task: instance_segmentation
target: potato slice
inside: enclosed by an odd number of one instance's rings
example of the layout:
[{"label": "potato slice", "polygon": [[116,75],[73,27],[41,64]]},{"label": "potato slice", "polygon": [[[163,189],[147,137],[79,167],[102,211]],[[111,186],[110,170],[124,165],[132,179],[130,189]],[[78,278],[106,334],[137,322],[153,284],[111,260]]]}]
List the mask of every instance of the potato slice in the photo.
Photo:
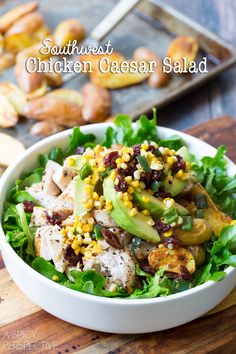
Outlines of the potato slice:
[{"label": "potato slice", "polygon": [[167,52],[167,57],[171,58],[172,62],[179,62],[182,70],[183,71],[184,67],[184,63],[183,56],[186,60],[187,67],[188,69],[190,61],[194,61],[196,57],[199,47],[197,40],[194,37],[190,36],[179,36],[171,42]]},{"label": "potato slice", "polygon": [[8,53],[7,52],[3,53],[0,57],[0,71],[5,70],[14,65],[14,63],[15,57],[13,53]]},{"label": "potato slice", "polygon": [[59,132],[63,130],[63,127],[59,125],[52,121],[48,121],[44,120],[46,121],[35,122],[37,123],[33,124],[30,130],[31,135],[36,136],[42,136],[44,137],[52,135]]},{"label": "potato slice", "polygon": [[109,71],[105,73],[102,72],[98,70],[90,74],[90,78],[92,82],[93,83],[100,86],[104,88],[112,89],[116,89],[134,85],[138,84],[142,82],[148,78],[150,74],[148,73],[138,73],[140,72],[134,73],[129,72],[125,73],[112,73]]},{"label": "potato slice", "polygon": [[231,224],[232,220],[229,216],[219,210],[207,192],[201,184],[197,183],[195,183],[191,191],[192,195],[199,194],[203,194],[207,197],[208,205],[208,209],[204,210],[204,217],[206,221],[210,224],[213,231],[216,236],[219,236],[222,229],[227,226]]},{"label": "potato slice", "polygon": [[[24,92],[29,93],[34,91],[38,89],[42,86],[44,79],[44,74],[39,72],[32,72],[32,73],[27,71],[25,65],[25,61],[19,61],[21,62],[17,62],[14,69],[15,73],[16,80],[19,86]],[[31,72],[34,68],[30,66],[30,67]]]},{"label": "potato slice", "polygon": [[54,71],[55,72],[49,72],[49,66],[48,62],[45,61],[46,66],[48,63],[48,72],[44,72],[44,77],[47,83],[50,87],[57,87],[62,85],[62,76],[61,74]]},{"label": "potato slice", "polygon": [[24,3],[14,8],[6,13],[1,17],[0,18],[0,32],[5,33],[15,21],[19,20],[22,17],[34,11],[38,8],[38,2],[36,1],[32,1],[30,2]]},{"label": "potato slice", "polygon": [[55,30],[53,35],[55,42],[58,47],[63,47],[67,45],[70,41],[74,41],[74,40],[78,42],[82,41],[85,37],[85,30],[83,26],[79,20],[77,19],[67,19],[58,24],[58,25]]},{"label": "potato slice", "polygon": [[172,249],[167,248],[161,245],[159,247],[151,251],[148,256],[148,260],[150,267],[156,270],[163,267],[166,272],[171,272],[179,274],[183,273],[182,272],[182,267],[184,267],[188,270],[190,274],[194,273],[196,267],[194,259],[191,253],[187,250],[181,247]]},{"label": "potato slice", "polygon": [[108,91],[105,89],[91,83],[84,84],[82,91],[83,97],[83,101],[82,114],[85,121],[91,123],[100,122],[105,120],[109,116],[111,108],[111,97]]},{"label": "potato slice", "polygon": [[81,111],[81,106],[76,103],[69,100],[63,99],[60,97],[51,97],[48,95],[31,101],[27,103],[23,109],[23,114],[26,118],[30,118],[38,120],[52,120],[56,123],[63,126],[72,127],[76,125],[82,125],[84,122]]},{"label": "potato slice", "polygon": [[26,33],[22,32],[23,33],[17,33],[9,36],[5,41],[5,45],[7,52],[12,52],[10,53],[16,54],[21,51],[28,47],[31,47],[35,42],[33,38],[33,37]]},{"label": "potato slice", "polygon": [[83,99],[81,93],[75,90],[70,89],[66,89],[62,88],[64,89],[59,89],[51,91],[47,96],[49,97],[53,97],[60,98],[71,101],[72,102],[76,103],[81,106],[83,101]]},{"label": "potato slice", "polygon": [[188,247],[188,249],[191,253],[192,254],[196,264],[196,266],[200,267],[201,266],[205,263],[206,257],[206,252],[203,246],[199,245],[198,246],[196,245],[197,246],[192,246]]},{"label": "potato slice", "polygon": [[133,55],[135,60],[140,61],[144,60],[148,62],[149,61],[153,61],[157,64],[155,68],[153,73],[151,73],[147,81],[148,85],[153,88],[157,88],[165,86],[169,81],[169,76],[168,74],[163,72],[163,65],[161,59],[157,56],[155,52],[154,52],[148,48],[144,47],[140,47],[135,50],[134,55]]},{"label": "potato slice", "polygon": [[1,93],[0,94],[0,127],[7,128],[13,127],[17,124],[18,120],[18,116],[17,112],[14,107],[9,101],[6,96]]},{"label": "potato slice", "polygon": [[187,231],[182,230],[182,228],[176,228],[174,232],[175,236],[180,240],[182,244],[187,245],[199,245],[207,241],[209,241],[213,233],[211,225],[205,220],[203,219],[193,219],[193,226],[191,230]]},{"label": "potato slice", "polygon": [[18,140],[12,137],[11,136],[0,132],[0,165],[4,166],[8,166],[21,156],[25,150],[25,148],[23,144]]},{"label": "potato slice", "polygon": [[21,113],[23,107],[26,103],[26,96],[24,92],[15,85],[13,83],[9,82],[5,81],[7,82],[1,82],[0,85],[0,92],[4,95],[5,95],[9,102],[13,105],[15,109],[18,114],[22,114]]}]

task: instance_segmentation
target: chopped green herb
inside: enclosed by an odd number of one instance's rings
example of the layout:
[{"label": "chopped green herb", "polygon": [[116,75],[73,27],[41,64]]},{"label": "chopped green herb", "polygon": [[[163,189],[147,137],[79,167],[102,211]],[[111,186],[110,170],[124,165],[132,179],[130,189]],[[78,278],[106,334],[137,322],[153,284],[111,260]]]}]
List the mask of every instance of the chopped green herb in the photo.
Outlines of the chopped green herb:
[{"label": "chopped green herb", "polygon": [[97,239],[95,240],[103,239],[102,231],[100,230],[102,230],[102,226],[100,224],[96,224],[94,227],[92,238]]},{"label": "chopped green herb", "polygon": [[182,230],[187,231],[191,230],[193,226],[193,220],[192,216],[185,216],[181,217],[183,218]]},{"label": "chopped green herb", "polygon": [[100,172],[100,177],[103,178],[107,176],[112,169],[113,168],[109,166],[104,170],[106,171]]},{"label": "chopped green herb", "polygon": [[176,208],[173,207],[169,209],[165,211],[164,211],[163,215],[164,219],[167,224],[170,224],[176,221],[178,217],[177,211]]},{"label": "chopped green herb", "polygon": [[139,155],[137,158],[139,163],[142,167],[145,172],[150,172],[152,171],[149,165],[147,158],[145,156]]},{"label": "chopped green herb", "polygon": [[151,187],[151,189],[154,193],[158,191],[160,186],[161,186],[161,182],[157,181],[153,181],[155,182],[152,182]]},{"label": "chopped green herb", "polygon": [[89,176],[92,172],[92,169],[89,163],[90,162],[86,162],[80,170],[80,176],[82,180]]}]

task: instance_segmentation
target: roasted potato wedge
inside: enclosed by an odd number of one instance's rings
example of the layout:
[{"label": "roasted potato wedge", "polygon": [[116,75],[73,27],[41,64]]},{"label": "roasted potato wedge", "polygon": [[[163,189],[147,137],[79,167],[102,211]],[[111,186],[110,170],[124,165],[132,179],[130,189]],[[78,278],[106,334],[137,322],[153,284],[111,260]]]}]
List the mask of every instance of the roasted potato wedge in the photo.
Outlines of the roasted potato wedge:
[{"label": "roasted potato wedge", "polygon": [[9,11],[1,17],[0,18],[0,32],[5,33],[10,27],[15,22],[24,16],[34,11],[38,8],[38,2],[36,1],[32,1],[30,2],[24,3],[16,7]]},{"label": "roasted potato wedge", "polygon": [[188,231],[182,230],[182,228],[176,228],[174,231],[174,235],[180,240],[182,244],[187,245],[199,245],[207,241],[211,238],[212,234],[212,229],[211,225],[205,220],[203,219],[199,219],[195,218],[197,219],[193,219],[193,225],[192,229]]},{"label": "roasted potato wedge", "polygon": [[[48,86],[53,87],[58,87],[62,85],[62,78],[61,74],[54,71],[54,72],[49,71],[49,65],[48,67],[48,71],[46,72],[44,72],[44,76],[45,80],[48,85]],[[44,63],[47,65],[49,63],[45,61]]]},{"label": "roasted potato wedge", "polygon": [[171,272],[179,274],[183,273],[182,272],[182,267],[185,267],[191,275],[195,271],[196,267],[194,259],[190,251],[180,247],[179,248],[169,249],[161,245],[159,247],[151,251],[148,256],[148,262],[151,267],[156,270],[162,267],[167,272]]},{"label": "roasted potato wedge", "polygon": [[[16,63],[18,63],[27,59],[31,57],[36,57],[40,59],[42,61],[49,59],[52,56],[50,52],[46,54],[45,52],[43,53],[39,52],[42,47],[42,42],[41,42],[34,44],[34,45],[19,52],[16,56]],[[48,47],[49,47],[54,45],[53,41],[49,44],[48,42]]]},{"label": "roasted potato wedge", "polygon": [[7,52],[12,52],[10,53],[16,54],[21,51],[28,47],[31,47],[35,42],[33,38],[33,37],[26,33],[22,32],[23,33],[16,33],[12,35],[9,36],[5,41],[5,45]]},{"label": "roasted potato wedge", "polygon": [[50,97],[62,98],[63,99],[68,100],[77,104],[81,106],[83,101],[82,95],[78,91],[70,89],[58,89],[50,92],[47,96]]},{"label": "roasted potato wedge", "polygon": [[27,103],[23,109],[23,114],[26,118],[30,118],[38,120],[52,120],[56,123],[63,126],[72,127],[76,125],[81,125],[85,122],[82,117],[81,106],[76,103],[69,100],[63,99],[60,97],[51,97],[47,95],[45,96],[31,101]]},{"label": "roasted potato wedge", "polygon": [[30,92],[30,93],[27,94],[27,100],[33,100],[43,96],[48,92],[48,87],[46,81],[42,81],[41,86],[35,90]]},{"label": "roasted potato wedge", "polygon": [[[87,62],[91,64],[92,70],[93,71],[98,71],[99,69],[99,64],[100,60],[104,58],[109,59],[110,62],[116,61],[116,62],[120,63],[125,59],[121,53],[117,52],[113,52],[109,55],[95,55],[91,54],[85,55],[81,55],[79,59],[80,59],[80,61],[84,63]],[[86,66],[86,69],[90,67],[88,66],[90,65]],[[101,63],[101,67],[103,68],[103,66]]]},{"label": "roasted potato wedge", "polygon": [[99,70],[97,70],[92,73],[91,72],[90,77],[91,81],[96,85],[109,89],[116,89],[134,85],[138,84],[142,82],[148,78],[150,74],[148,73],[138,73],[140,72],[134,73],[129,72],[125,73],[116,73],[118,72],[113,73],[109,71],[105,73]]},{"label": "roasted potato wedge", "polygon": [[195,60],[199,47],[197,40],[194,37],[190,36],[180,36],[178,37],[172,41],[167,51],[167,57],[171,58],[172,62],[177,62],[181,63],[179,64],[183,72],[184,67],[184,63],[183,56],[186,60],[187,69],[189,66],[190,62]]},{"label": "roasted potato wedge", "polygon": [[153,88],[157,88],[165,86],[168,82],[169,80],[169,76],[168,74],[163,72],[163,65],[161,59],[151,50],[145,47],[140,47],[135,50],[135,51],[133,56],[135,60],[139,61],[143,60],[148,61],[153,61],[156,63],[156,67],[154,68],[154,72],[150,74],[149,78],[147,80],[148,85]]},{"label": "roasted potato wedge", "polygon": [[191,253],[192,254],[196,264],[196,266],[200,267],[201,266],[205,263],[206,257],[206,252],[203,247],[204,246],[199,245],[197,246],[192,246],[188,247],[188,249]]},{"label": "roasted potato wedge", "polygon": [[1,93],[6,96],[6,97],[10,103],[14,106],[15,109],[18,114],[21,114],[22,109],[26,103],[26,96],[24,92],[19,88],[17,86],[10,82],[1,82],[0,85],[0,93]]},{"label": "roasted potato wedge", "polygon": [[8,128],[13,127],[17,124],[18,120],[18,115],[16,110],[13,105],[12,105],[4,94],[0,93],[0,127],[4,128]]},{"label": "roasted potato wedge", "polygon": [[[15,74],[16,80],[19,86],[25,93],[29,93],[34,91],[40,88],[41,87],[44,80],[44,74],[39,72],[32,72],[32,73],[27,71],[25,65],[25,61],[21,61],[16,63],[14,70]],[[31,65],[30,68],[31,70]]]},{"label": "roasted potato wedge", "polygon": [[58,24],[53,34],[54,40],[57,46],[62,47],[66,46],[70,41],[74,41],[74,40],[78,42],[82,41],[85,37],[85,30],[83,26],[79,20],[75,19],[67,19]]},{"label": "roasted potato wedge", "polygon": [[31,126],[30,133],[34,136],[40,136],[44,137],[52,135],[59,132],[63,130],[63,127],[59,125],[52,121],[48,121],[44,120],[44,121],[37,122]]},{"label": "roasted potato wedge", "polygon": [[43,17],[40,13],[36,12],[32,12],[32,13],[26,15],[15,22],[9,29],[5,34],[5,39],[14,34],[21,33],[25,33],[32,34],[38,30],[44,23]]},{"label": "roasted potato wedge", "polygon": [[204,217],[206,221],[210,224],[214,234],[217,236],[219,236],[222,229],[227,226],[231,224],[232,219],[227,215],[219,210],[207,192],[200,183],[195,183],[191,191],[192,195],[199,194],[204,194],[207,198],[208,205],[208,209],[204,210]]},{"label": "roasted potato wedge", "polygon": [[23,144],[18,140],[14,138],[7,134],[1,133],[0,131],[0,165],[4,166],[8,166],[13,162],[19,157],[20,157],[25,150],[25,148]]},{"label": "roasted potato wedge", "polygon": [[3,53],[0,57],[0,71],[6,70],[8,68],[14,65],[14,63],[15,57],[13,53],[8,53],[7,52]]},{"label": "roasted potato wedge", "polygon": [[2,35],[0,32],[0,57],[3,53],[4,49],[4,40]]},{"label": "roasted potato wedge", "polygon": [[92,123],[104,121],[108,117],[110,113],[111,107],[111,97],[108,91],[105,89],[91,83],[86,83],[82,89],[83,99],[82,113],[83,119],[87,122]]}]

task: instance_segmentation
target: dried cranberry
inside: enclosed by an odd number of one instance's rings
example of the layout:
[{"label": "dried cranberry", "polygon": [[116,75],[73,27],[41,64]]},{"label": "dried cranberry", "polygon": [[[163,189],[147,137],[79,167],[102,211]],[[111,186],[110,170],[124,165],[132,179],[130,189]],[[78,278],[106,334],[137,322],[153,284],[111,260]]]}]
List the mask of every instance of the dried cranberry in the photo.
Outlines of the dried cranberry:
[{"label": "dried cranberry", "polygon": [[181,246],[181,242],[175,237],[173,236],[171,237],[165,238],[163,242],[164,245],[167,249],[169,245],[170,246],[173,248],[177,248]]},{"label": "dried cranberry", "polygon": [[118,184],[115,184],[115,190],[118,192],[123,192],[123,193],[127,191],[128,189],[128,185],[123,176],[118,175],[116,178],[118,179]]},{"label": "dried cranberry", "polygon": [[102,232],[103,236],[106,242],[110,245],[115,248],[120,249],[122,248],[119,240],[115,233],[108,229],[104,228],[103,227]]},{"label": "dried cranberry", "polygon": [[138,145],[134,145],[133,148],[133,153],[135,157],[140,155],[141,145],[142,144],[136,144]]},{"label": "dried cranberry", "polygon": [[120,175],[128,176],[132,176],[134,172],[136,169],[137,162],[135,158],[132,157],[129,162],[126,162],[127,167],[126,169],[122,169],[122,168],[117,169],[117,173]]},{"label": "dried cranberry", "polygon": [[185,171],[186,169],[186,163],[180,155],[176,155],[177,161],[174,162],[172,166],[172,171],[173,173],[177,173],[178,171],[182,169],[183,170]]},{"label": "dried cranberry", "polygon": [[27,212],[32,213],[33,211],[33,209],[35,205],[32,201],[23,201],[23,203],[24,211]]},{"label": "dried cranberry", "polygon": [[107,155],[104,157],[104,163],[106,167],[109,167],[116,168],[117,164],[116,165],[116,160],[119,156],[119,155],[118,151],[113,151],[111,152]]},{"label": "dried cranberry", "polygon": [[158,192],[155,192],[154,195],[156,198],[164,198],[162,199],[172,197],[171,193],[167,192],[165,192],[158,190]]},{"label": "dried cranberry", "polygon": [[139,265],[141,269],[145,272],[153,275],[155,274],[156,270],[149,266],[149,264],[145,262],[141,263]]},{"label": "dried cranberry", "polygon": [[84,151],[85,153],[85,148],[82,146],[78,146],[75,151],[75,154],[78,155],[83,155]]},{"label": "dried cranberry", "polygon": [[141,172],[140,177],[140,181],[144,182],[147,188],[150,184],[151,182],[151,174],[148,172]]},{"label": "dried cranberry", "polygon": [[48,222],[52,225],[61,225],[62,221],[62,219],[59,213],[55,212],[52,212],[50,215],[47,211],[45,214],[46,214],[46,218]]},{"label": "dried cranberry", "polygon": [[168,232],[170,229],[170,225],[169,225],[165,223],[160,220],[157,220],[155,223],[154,227],[158,232],[162,234],[163,233]]},{"label": "dried cranberry", "polygon": [[157,149],[152,145],[149,145],[148,152],[149,150],[152,154],[156,154],[155,153]]},{"label": "dried cranberry", "polygon": [[151,176],[152,181],[161,181],[163,175],[162,171],[153,170]]},{"label": "dried cranberry", "polygon": [[66,245],[68,246],[63,250],[63,254],[64,258],[71,266],[76,266],[80,261],[82,264],[82,254],[79,253],[77,256],[74,251],[70,245]]}]

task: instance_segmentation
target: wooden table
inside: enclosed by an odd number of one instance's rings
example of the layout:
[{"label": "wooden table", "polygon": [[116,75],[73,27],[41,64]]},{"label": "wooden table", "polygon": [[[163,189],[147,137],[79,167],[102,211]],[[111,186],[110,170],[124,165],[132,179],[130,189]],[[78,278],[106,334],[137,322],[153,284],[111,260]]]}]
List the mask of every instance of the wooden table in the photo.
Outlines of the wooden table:
[{"label": "wooden table", "polygon": [[[236,117],[236,66],[230,69],[212,81],[160,111],[158,115],[159,124],[182,130],[193,126],[213,117],[220,116],[226,114]],[[199,0],[195,1],[183,0],[160,0],[175,8],[216,34],[230,42],[236,47],[236,0]]]},{"label": "wooden table", "polygon": [[[116,335],[97,332],[80,328],[62,321],[43,311],[26,298],[9,277],[0,255],[0,353],[48,353],[57,354],[68,353],[93,354],[121,354],[172,354],[195,353],[234,354],[236,350],[236,289],[230,296],[217,310],[227,307],[228,308],[218,313],[201,318],[176,328],[151,334],[139,335]],[[225,117],[209,121],[202,125],[192,128],[188,132],[216,146],[223,144],[228,146],[228,156],[236,162],[236,123],[232,118]]]}]

